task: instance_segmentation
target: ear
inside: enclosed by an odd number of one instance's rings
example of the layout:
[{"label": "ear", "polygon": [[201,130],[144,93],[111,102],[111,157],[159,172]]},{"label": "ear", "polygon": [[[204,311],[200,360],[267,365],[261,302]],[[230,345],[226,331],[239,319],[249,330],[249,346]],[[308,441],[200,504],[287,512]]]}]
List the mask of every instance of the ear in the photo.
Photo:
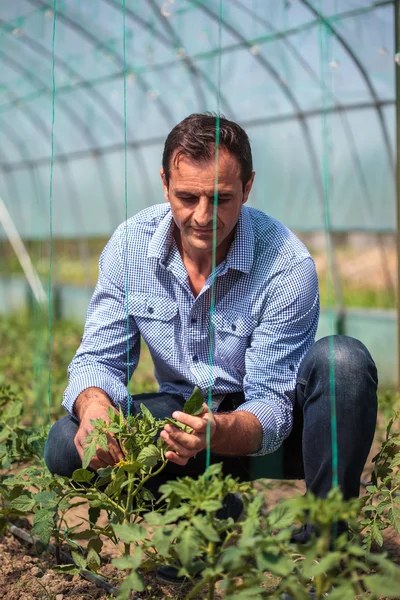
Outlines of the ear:
[{"label": "ear", "polygon": [[251,177],[245,185],[244,189],[243,198],[242,202],[243,204],[247,202],[250,192],[251,191],[255,176],[255,172],[253,170]]},{"label": "ear", "polygon": [[164,192],[164,196],[166,201],[169,202],[169,191],[168,186],[163,168],[160,168],[160,174],[163,188]]}]

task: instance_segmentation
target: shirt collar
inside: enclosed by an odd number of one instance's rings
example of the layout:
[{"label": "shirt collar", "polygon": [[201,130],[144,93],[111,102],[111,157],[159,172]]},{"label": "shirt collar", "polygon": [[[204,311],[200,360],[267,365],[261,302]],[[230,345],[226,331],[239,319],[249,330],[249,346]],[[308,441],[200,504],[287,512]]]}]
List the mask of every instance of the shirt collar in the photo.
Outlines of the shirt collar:
[{"label": "shirt collar", "polygon": [[[226,270],[233,269],[248,273],[251,269],[253,263],[254,253],[254,235],[250,213],[247,207],[242,207],[236,230],[235,236],[228,253],[226,260]],[[171,210],[168,211],[159,224],[149,243],[147,256],[150,258],[156,258],[161,262],[165,261],[169,253],[173,239],[173,235],[174,223]]]},{"label": "shirt collar", "polygon": [[238,270],[248,274],[252,267],[254,255],[254,235],[251,217],[248,207],[243,206],[240,215],[238,222],[235,236],[228,253],[226,261],[226,268]]},{"label": "shirt collar", "polygon": [[147,256],[150,258],[155,258],[162,262],[167,258],[173,239],[173,235],[174,223],[171,210],[169,209],[158,225],[149,243]]}]

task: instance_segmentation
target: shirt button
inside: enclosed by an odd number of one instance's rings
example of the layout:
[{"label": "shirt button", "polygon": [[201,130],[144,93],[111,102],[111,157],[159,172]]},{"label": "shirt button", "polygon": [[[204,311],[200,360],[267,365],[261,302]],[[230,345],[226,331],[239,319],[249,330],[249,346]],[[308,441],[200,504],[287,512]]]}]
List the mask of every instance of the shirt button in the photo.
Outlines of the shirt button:
[{"label": "shirt button", "polygon": [[236,331],[236,325],[234,324],[233,323],[231,327],[233,331]]},{"label": "shirt button", "polygon": [[195,354],[192,358],[193,362],[197,362],[198,360],[198,356],[196,355]]},{"label": "shirt button", "polygon": [[148,307],[147,309],[148,313],[152,314],[154,312],[154,308],[152,307]]}]

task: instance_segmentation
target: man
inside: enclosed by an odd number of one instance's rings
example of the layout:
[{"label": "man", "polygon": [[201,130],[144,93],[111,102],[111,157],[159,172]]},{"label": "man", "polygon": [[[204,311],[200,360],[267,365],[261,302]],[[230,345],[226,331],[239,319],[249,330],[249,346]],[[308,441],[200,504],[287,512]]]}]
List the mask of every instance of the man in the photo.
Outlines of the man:
[{"label": "man", "polygon": [[[222,117],[219,122],[219,145],[216,157],[216,117],[209,114],[192,114],[172,129],[165,143],[161,176],[166,203],[147,208],[118,228],[100,257],[98,282],[89,307],[83,340],[69,368],[69,384],[62,403],[70,414],[55,424],[50,432],[45,455],[49,470],[66,476],[81,466],[84,444],[94,418],[107,418],[107,407],[121,405],[127,413],[127,382],[138,364],[141,335],[149,346],[161,392],[132,397],[132,412],[144,401],[156,417],[172,416],[193,428],[191,436],[167,424],[161,434],[170,447],[165,478],[202,472],[205,466],[206,430],[210,420],[212,460],[223,460],[225,471],[246,480],[253,458],[277,451],[284,442],[284,477],[305,477],[307,488],[323,498],[332,486],[330,363],[334,361],[339,483],[345,498],[358,495],[361,473],[372,442],[376,421],[377,370],[366,348],[358,340],[343,336],[314,341],[319,315],[318,284],[313,261],[303,244],[282,224],[263,213],[245,206],[255,178],[248,136],[240,126]],[[214,410],[195,417],[182,413],[183,404],[197,384],[206,398],[211,381]],[[100,448],[91,463],[93,469],[116,463],[123,456],[117,442],[110,438],[107,452]],[[213,275],[213,231],[216,227],[215,270]],[[214,215],[214,190],[218,193],[217,211]],[[226,507],[231,516],[242,507]],[[213,357],[210,366],[210,343]]]}]

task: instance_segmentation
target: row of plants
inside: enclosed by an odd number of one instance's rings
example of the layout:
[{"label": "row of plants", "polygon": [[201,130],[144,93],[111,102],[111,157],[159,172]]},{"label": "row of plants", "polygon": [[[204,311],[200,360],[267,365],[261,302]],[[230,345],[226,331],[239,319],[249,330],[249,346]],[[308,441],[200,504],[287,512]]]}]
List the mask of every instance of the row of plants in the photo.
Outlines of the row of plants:
[{"label": "row of plants", "polygon": [[[119,599],[129,598],[131,591],[148,594],[146,574],[165,564],[176,565],[189,584],[185,592],[185,600],[201,597],[214,598],[217,590],[227,598],[279,598],[285,593],[300,600],[308,598],[312,588],[317,599],[378,598],[399,598],[400,570],[385,553],[370,551],[374,543],[382,547],[384,530],[392,526],[400,534],[400,435],[398,430],[399,412],[394,412],[387,425],[382,445],[374,461],[375,469],[365,497],[345,502],[336,488],[323,501],[308,494],[283,502],[270,511],[266,502],[267,496],[248,483],[240,483],[229,476],[223,476],[221,465],[213,465],[197,480],[185,477],[163,484],[156,495],[150,491],[152,481],[166,466],[165,443],[158,435],[166,421],[156,419],[143,405],[141,414],[128,416],[110,409],[108,423],[98,418],[87,441],[83,465],[68,478],[50,474],[43,462],[43,447],[47,432],[46,425],[34,431],[24,425],[24,399],[10,387],[1,386],[0,391],[0,494],[1,498],[0,527],[4,531],[10,521],[28,516],[32,523],[32,535],[38,536],[45,547],[51,542],[59,549],[69,548],[72,563],[56,567],[60,571],[70,575],[83,569],[101,575],[103,571],[103,546],[106,539],[113,543],[120,556],[112,561],[117,570],[111,582],[119,587]],[[94,472],[88,466],[98,446],[106,448],[109,434],[116,436],[125,458],[117,464]],[[225,497],[231,493],[240,493],[245,503],[245,518],[239,522],[217,518]],[[290,540],[293,530],[306,522],[314,524],[320,534],[306,546],[295,545]],[[79,524],[69,525],[68,513],[76,506],[87,506],[87,512]],[[185,406],[186,413],[197,414],[204,398],[196,391]],[[344,535],[335,540],[332,533],[340,520],[350,524],[352,539]],[[108,519],[99,519],[103,510]]]},{"label": "row of plants", "polygon": [[[21,313],[7,317],[0,317],[0,385],[6,385],[23,400],[25,409],[23,417],[27,423],[37,425],[43,424],[60,417],[65,413],[61,406],[62,395],[66,386],[68,366],[80,343],[83,325],[68,321],[52,321],[52,336],[50,341],[48,326],[48,315],[35,309],[32,313]],[[137,393],[155,391],[157,387],[153,373],[153,365],[147,348],[143,343],[140,364],[135,373],[134,389],[130,391]],[[49,378],[49,369],[52,370]]]}]

